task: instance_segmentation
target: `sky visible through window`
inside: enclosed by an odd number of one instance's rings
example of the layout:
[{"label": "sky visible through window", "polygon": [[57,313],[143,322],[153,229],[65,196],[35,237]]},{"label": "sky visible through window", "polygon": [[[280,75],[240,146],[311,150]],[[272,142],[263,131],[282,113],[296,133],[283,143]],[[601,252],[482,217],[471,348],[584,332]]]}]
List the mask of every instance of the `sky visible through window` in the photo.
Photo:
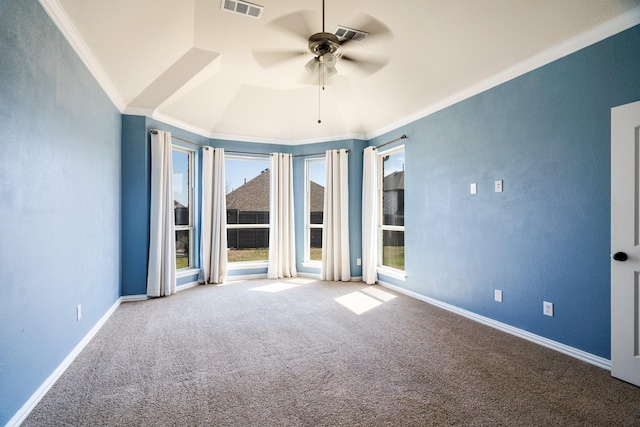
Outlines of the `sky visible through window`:
[{"label": "sky visible through window", "polygon": [[388,160],[384,164],[384,176],[387,176],[395,172],[404,171],[405,157],[404,151],[400,151],[402,152],[393,153],[388,156]]},{"label": "sky visible through window", "polygon": [[[259,175],[261,172],[270,167],[269,158],[227,158],[225,161],[226,188],[228,192],[234,191],[245,183]],[[184,152],[174,150],[173,154],[174,182],[173,182],[175,197],[177,201],[187,207],[188,202],[188,155]],[[389,155],[389,159],[385,164],[384,171],[386,176],[396,171],[403,171],[405,159],[404,152],[400,152]],[[325,178],[324,162],[313,162],[313,166],[310,169],[310,180],[324,186]]]},{"label": "sky visible through window", "polygon": [[258,158],[241,158],[225,158],[225,172],[226,192],[228,193],[237,189],[245,183],[258,176],[261,172],[270,167],[270,161],[268,157]]},{"label": "sky visible through window", "polygon": [[173,180],[174,200],[186,207],[188,207],[189,195],[188,185],[189,171],[189,154],[186,152],[177,150],[173,150],[172,153],[173,175]]}]

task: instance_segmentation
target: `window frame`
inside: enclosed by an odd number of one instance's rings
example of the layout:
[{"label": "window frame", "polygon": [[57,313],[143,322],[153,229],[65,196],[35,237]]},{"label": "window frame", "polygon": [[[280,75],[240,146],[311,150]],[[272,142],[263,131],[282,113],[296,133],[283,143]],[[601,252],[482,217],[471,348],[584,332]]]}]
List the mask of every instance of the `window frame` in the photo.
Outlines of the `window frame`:
[{"label": "window frame", "polygon": [[402,144],[377,153],[378,172],[378,254],[377,269],[379,273],[390,276],[397,279],[404,280],[406,277],[406,265],[404,270],[383,264],[383,257],[384,253],[383,238],[385,231],[394,231],[403,233],[403,240],[405,235],[405,225],[384,225],[384,157],[392,155],[401,152],[405,152],[405,146]]},{"label": "window frame", "polygon": [[305,207],[304,211],[305,225],[304,254],[303,266],[314,268],[321,268],[322,260],[311,260],[311,229],[319,229],[324,230],[323,224],[311,224],[311,164],[315,162],[324,162],[326,167],[326,155],[323,154],[305,159]]},{"label": "window frame", "polygon": [[[264,260],[240,261],[232,261],[228,262],[228,266],[229,270],[247,269],[262,268],[268,266],[268,259]],[[230,160],[256,161],[265,162],[266,160],[269,170],[271,167],[269,158],[264,158],[269,154],[261,155],[250,155],[225,153],[224,158],[225,161]],[[265,224],[226,224],[225,233],[232,229],[269,229],[272,216],[270,211],[271,207],[271,203],[269,203],[269,223]],[[229,250],[228,243],[227,244],[227,250]],[[225,163],[225,171],[227,169]],[[268,195],[271,199],[271,194]],[[227,214],[225,211],[225,218]]]},{"label": "window frame", "polygon": [[188,225],[176,225],[174,221],[174,229],[177,238],[177,232],[187,230],[189,233],[189,257],[187,266],[179,269],[176,267],[176,272],[182,272],[196,268],[195,267],[194,249],[195,245],[194,238],[195,234],[194,217],[194,205],[195,199],[194,195],[195,183],[195,175],[194,171],[195,159],[195,151],[176,144],[172,144],[172,155],[174,151],[176,151],[184,153],[188,155],[188,172],[187,176],[188,182]]}]

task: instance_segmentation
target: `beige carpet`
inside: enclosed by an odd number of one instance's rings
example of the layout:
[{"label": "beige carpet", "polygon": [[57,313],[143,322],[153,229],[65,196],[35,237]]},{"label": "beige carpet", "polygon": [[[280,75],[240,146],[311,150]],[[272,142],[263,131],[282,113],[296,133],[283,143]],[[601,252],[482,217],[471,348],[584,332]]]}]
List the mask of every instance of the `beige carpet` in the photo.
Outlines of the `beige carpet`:
[{"label": "beige carpet", "polygon": [[640,425],[640,389],[611,378],[609,372],[377,286],[369,287],[360,283],[332,283],[302,278],[278,281],[249,281],[223,286],[199,286],[166,298],[122,304],[26,420],[24,426],[430,426],[440,425],[515,426],[622,426]]}]

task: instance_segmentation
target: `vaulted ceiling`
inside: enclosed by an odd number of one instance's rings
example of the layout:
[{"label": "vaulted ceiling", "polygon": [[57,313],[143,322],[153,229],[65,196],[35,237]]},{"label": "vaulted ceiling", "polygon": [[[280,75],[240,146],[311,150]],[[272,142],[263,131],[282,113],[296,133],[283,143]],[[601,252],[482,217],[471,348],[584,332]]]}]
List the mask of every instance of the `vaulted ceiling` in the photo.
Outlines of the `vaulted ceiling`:
[{"label": "vaulted ceiling", "polygon": [[370,138],[544,64],[639,22],[638,0],[325,0],[325,28],[332,33],[338,25],[370,32],[371,36],[360,42],[352,41],[344,45],[341,52],[350,58],[363,60],[363,66],[338,58],[337,75],[325,78],[325,90],[320,90],[317,80],[303,68],[312,57],[307,48],[307,37],[322,29],[322,0],[254,0],[264,8],[259,19],[223,10],[220,0],[40,0],[122,113],[146,115],[208,137],[292,144],[346,138]]}]

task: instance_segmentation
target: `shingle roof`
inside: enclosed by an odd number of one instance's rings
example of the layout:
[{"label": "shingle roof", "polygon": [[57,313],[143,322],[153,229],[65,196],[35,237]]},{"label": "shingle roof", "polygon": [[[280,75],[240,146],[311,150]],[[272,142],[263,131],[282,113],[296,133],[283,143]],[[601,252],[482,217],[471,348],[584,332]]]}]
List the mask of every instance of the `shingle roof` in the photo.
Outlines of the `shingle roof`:
[{"label": "shingle roof", "polygon": [[383,187],[384,191],[404,190],[404,171],[396,171],[389,175],[384,177]]},{"label": "shingle roof", "polygon": [[262,173],[226,195],[226,201],[227,209],[236,209],[248,212],[269,212],[270,173],[269,169],[265,169]]},{"label": "shingle roof", "polygon": [[324,201],[324,187],[320,185],[313,181],[310,181],[310,212],[319,212],[323,211]]},{"label": "shingle roof", "polygon": [[[248,212],[264,212],[269,211],[270,170],[267,169],[251,180],[226,195],[226,199],[227,209],[236,209]],[[311,211],[314,212],[322,211],[324,202],[324,187],[312,181],[310,182],[311,204]]]}]

